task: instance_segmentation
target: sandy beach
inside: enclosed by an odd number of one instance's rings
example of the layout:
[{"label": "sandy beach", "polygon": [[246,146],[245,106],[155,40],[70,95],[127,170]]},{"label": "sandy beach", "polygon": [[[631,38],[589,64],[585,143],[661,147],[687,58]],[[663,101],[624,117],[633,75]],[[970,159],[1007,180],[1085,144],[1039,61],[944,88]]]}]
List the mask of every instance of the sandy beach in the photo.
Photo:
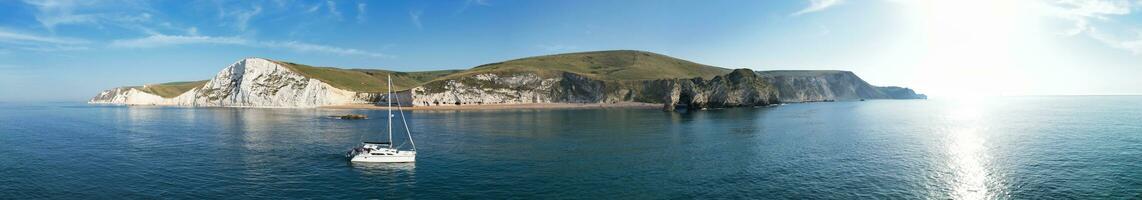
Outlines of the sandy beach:
[{"label": "sandy beach", "polygon": [[[619,108],[654,109],[662,109],[662,104],[645,103],[627,102],[622,103],[600,104],[566,103],[542,103],[520,104],[500,104],[478,105],[441,106],[428,106],[402,107],[402,109],[409,110],[501,110],[524,109],[596,109]],[[386,109],[385,106],[370,104],[349,104],[347,105],[327,106],[319,107],[323,109]]]}]

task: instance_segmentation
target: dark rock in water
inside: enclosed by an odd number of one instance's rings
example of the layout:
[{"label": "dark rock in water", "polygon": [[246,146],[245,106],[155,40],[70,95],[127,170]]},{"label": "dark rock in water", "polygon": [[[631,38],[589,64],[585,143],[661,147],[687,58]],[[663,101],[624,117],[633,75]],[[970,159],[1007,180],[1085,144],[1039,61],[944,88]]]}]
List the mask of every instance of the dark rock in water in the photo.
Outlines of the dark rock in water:
[{"label": "dark rock in water", "polygon": [[348,115],[343,115],[329,116],[336,119],[354,120],[363,119],[368,119],[368,117],[367,115],[359,114],[346,114]]}]

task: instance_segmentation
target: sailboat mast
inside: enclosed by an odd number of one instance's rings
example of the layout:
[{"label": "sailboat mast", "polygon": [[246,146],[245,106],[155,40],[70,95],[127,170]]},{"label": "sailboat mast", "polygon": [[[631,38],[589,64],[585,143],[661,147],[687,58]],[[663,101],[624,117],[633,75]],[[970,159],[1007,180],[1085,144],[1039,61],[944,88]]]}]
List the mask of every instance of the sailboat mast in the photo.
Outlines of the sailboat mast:
[{"label": "sailboat mast", "polygon": [[389,146],[391,147],[393,146],[392,131],[392,88],[391,75],[387,75],[387,79],[388,84],[387,89],[386,101],[388,113],[386,117],[388,120],[388,136]]}]

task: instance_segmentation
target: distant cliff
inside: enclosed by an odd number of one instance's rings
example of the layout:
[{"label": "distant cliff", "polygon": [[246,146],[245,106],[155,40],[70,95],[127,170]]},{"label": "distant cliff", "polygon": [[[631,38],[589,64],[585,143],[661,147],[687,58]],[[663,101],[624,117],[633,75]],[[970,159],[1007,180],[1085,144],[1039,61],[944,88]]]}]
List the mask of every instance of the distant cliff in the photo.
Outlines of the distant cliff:
[{"label": "distant cliff", "polygon": [[827,101],[844,100],[877,99],[925,99],[926,96],[918,95],[910,89],[898,87],[877,87],[867,83],[852,72],[846,71],[824,70],[780,70],[778,71],[764,71],[759,73],[769,78],[771,84],[777,88],[780,102],[789,102]]},{"label": "distant cliff", "polygon": [[872,86],[849,71],[767,71],[757,72],[747,69],[732,70],[710,66],[643,51],[600,51],[532,57],[483,65],[467,70],[452,70],[421,72],[397,72],[378,70],[315,67],[293,63],[257,58],[244,59],[225,68],[209,81],[182,82],[108,89],[88,102],[135,105],[211,106],[240,107],[309,107],[361,103],[381,103],[387,77],[393,77],[395,87],[403,101],[415,106],[439,106],[540,103],[609,103],[630,102],[661,103],[668,110],[681,106],[692,109],[767,105],[779,103],[869,99],[913,99],[926,97],[907,88]]}]

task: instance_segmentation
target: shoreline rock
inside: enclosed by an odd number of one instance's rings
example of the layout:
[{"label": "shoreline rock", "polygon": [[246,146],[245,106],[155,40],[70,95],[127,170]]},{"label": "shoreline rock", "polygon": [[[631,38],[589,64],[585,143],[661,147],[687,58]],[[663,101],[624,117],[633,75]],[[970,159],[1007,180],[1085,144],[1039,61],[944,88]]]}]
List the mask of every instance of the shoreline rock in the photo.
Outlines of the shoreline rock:
[{"label": "shoreline rock", "polygon": [[343,115],[339,115],[329,116],[332,118],[336,119],[349,120],[353,120],[368,119],[368,116],[363,114],[347,114]]}]

